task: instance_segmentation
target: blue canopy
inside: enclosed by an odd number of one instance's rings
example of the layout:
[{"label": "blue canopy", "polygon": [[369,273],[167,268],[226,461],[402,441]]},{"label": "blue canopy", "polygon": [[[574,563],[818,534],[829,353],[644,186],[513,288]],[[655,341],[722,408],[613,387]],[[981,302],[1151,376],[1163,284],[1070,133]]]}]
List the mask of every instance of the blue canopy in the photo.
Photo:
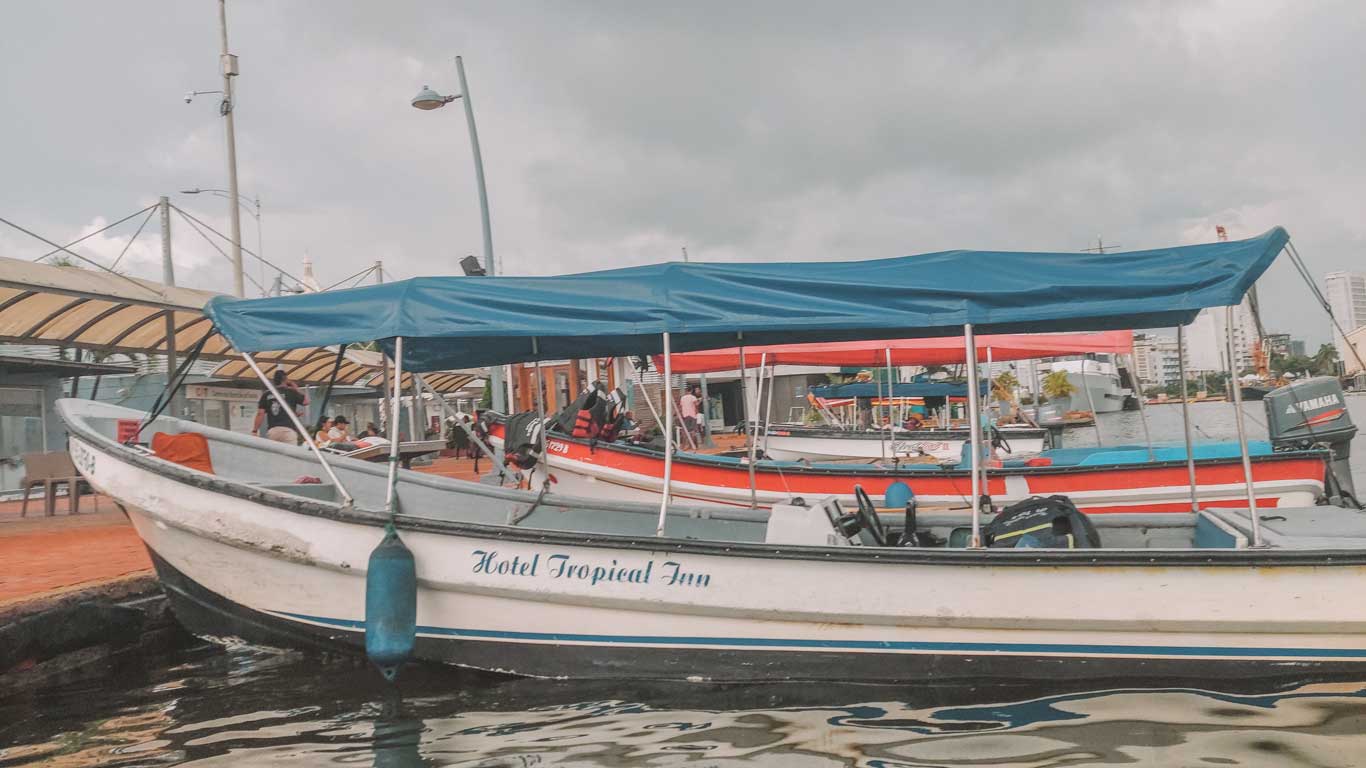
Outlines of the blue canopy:
[{"label": "blue canopy", "polygon": [[[959,382],[925,382],[902,382],[893,384],[892,397],[967,397],[967,384]],[[886,385],[882,385],[879,393],[879,384],[871,382],[857,382],[839,385],[810,387],[810,392],[817,397],[828,399],[859,397],[878,397],[886,394]],[[987,382],[984,380],[978,383],[980,391],[984,396],[987,392]]]},{"label": "blue canopy", "polygon": [[405,337],[404,366],[417,372],[537,360],[651,354],[662,352],[661,332],[670,332],[674,352],[762,344],[959,335],[968,322],[980,333],[1018,333],[1170,326],[1189,323],[1201,308],[1237,304],[1290,238],[1279,226],[1252,239],[1121,253],[954,251],[877,260],[843,262],[669,263],[552,277],[428,277],[347,290],[250,300],[214,297],[204,310],[234,347],[245,352],[380,340],[389,349],[395,337]]}]

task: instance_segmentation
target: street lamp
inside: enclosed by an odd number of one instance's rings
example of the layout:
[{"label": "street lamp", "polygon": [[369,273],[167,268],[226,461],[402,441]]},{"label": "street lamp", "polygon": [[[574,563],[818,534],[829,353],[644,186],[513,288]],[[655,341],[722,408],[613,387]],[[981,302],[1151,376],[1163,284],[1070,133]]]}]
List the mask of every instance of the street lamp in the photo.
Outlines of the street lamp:
[{"label": "street lamp", "polygon": [[[222,94],[219,110],[225,121],[225,126],[228,174],[228,196],[235,201],[239,199],[238,187],[234,121],[234,80],[239,74],[237,56],[229,52],[226,19],[226,0],[219,0],[220,64],[223,83],[221,91],[192,91],[185,96],[186,103],[191,103],[195,95],[218,93]],[[242,298],[245,294],[242,257],[239,206],[235,204],[230,207],[230,239],[235,295]]]},{"label": "street lamp", "polygon": [[[426,111],[438,109],[455,100],[462,99],[466,118],[474,162],[481,213],[484,251],[484,267],[489,277],[497,274],[494,260],[490,220],[484,173],[470,94],[465,75],[462,58],[457,56],[455,60],[461,93],[445,97],[424,85],[422,89],[411,101],[413,107]],[[495,409],[506,412],[501,367],[494,367],[490,372],[490,384],[492,391],[492,402]]]},{"label": "street lamp", "polygon": [[[259,195],[253,200],[239,193],[237,199],[239,205],[255,218],[258,232],[258,248],[256,254],[258,262],[262,292],[268,293],[265,284],[265,263],[264,259],[261,212],[261,203]],[[182,194],[191,195],[207,193],[227,199],[231,199],[227,190],[212,188],[197,188],[181,190]],[[248,202],[254,205],[254,210],[247,206]]]}]

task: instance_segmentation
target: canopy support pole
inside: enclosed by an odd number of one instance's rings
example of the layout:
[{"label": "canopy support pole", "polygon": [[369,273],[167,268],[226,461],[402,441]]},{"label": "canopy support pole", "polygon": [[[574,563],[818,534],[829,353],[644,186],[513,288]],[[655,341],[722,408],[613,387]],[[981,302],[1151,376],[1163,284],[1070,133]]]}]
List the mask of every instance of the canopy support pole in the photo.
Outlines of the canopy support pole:
[{"label": "canopy support pole", "polygon": [[305,427],[293,408],[287,407],[288,402],[261,369],[250,353],[242,352],[243,357],[253,372],[257,375],[269,392],[281,405],[297,431],[303,436],[305,443],[319,461],[328,477],[335,485],[343,500],[343,507],[351,507],[354,503],[354,499],[346,489]]},{"label": "canopy support pole", "polygon": [[758,420],[762,418],[763,382],[763,374],[766,367],[767,352],[761,354],[760,366],[756,371],[756,393],[753,405],[753,411],[756,418],[750,422],[750,436],[748,453],[752,477],[754,464],[756,460],[757,446],[759,435],[759,425]]},{"label": "canopy support pole", "polygon": [[975,336],[973,324],[964,324],[965,348],[968,362],[967,366],[968,390],[968,415],[971,452],[971,498],[972,515],[970,548],[982,548],[981,527],[981,478],[980,473],[981,457],[980,453],[981,439],[979,391]]},{"label": "canopy support pole", "polygon": [[709,415],[709,393],[707,376],[705,372],[699,373],[699,380],[701,392],[700,416],[702,421],[701,428],[701,432],[703,443],[703,447],[710,448],[714,447]]},{"label": "canopy support pole", "polygon": [[515,410],[513,373],[511,365],[505,365],[503,368],[503,383],[506,390],[505,399],[507,411],[507,415],[511,415]]},{"label": "canopy support pole", "polygon": [[1095,407],[1093,395],[1087,379],[1087,363],[1091,361],[1083,356],[1081,363],[1081,375],[1080,377],[1083,389],[1086,394],[1089,407],[1090,407],[1093,419],[1093,428],[1095,432],[1098,447],[1103,445],[1103,439],[1099,424],[1099,417]]},{"label": "canopy support pole", "polygon": [[[634,382],[640,390],[642,397],[655,420],[657,424],[661,425],[662,432],[663,421],[640,377],[640,372],[638,371],[637,376]],[[672,436],[665,433],[666,445],[673,446]]]},{"label": "canopy support pole", "polygon": [[1230,305],[1226,310],[1226,341],[1230,374],[1229,386],[1232,391],[1232,399],[1235,409],[1235,417],[1250,517],[1253,542],[1251,546],[1255,548],[1263,547],[1257,504],[1242,407],[1243,403],[1238,379],[1233,322],[1235,307]]},{"label": "canopy support pole", "polygon": [[1184,326],[1177,326],[1177,336],[1179,373],[1181,381],[1181,396],[1186,462],[1189,479],[1191,508],[1192,513],[1199,513],[1198,489],[1196,474],[1187,385],[1186,356]]},{"label": "canopy support pole", "polygon": [[[546,447],[546,415],[544,403],[544,390],[541,365],[539,358],[539,351],[538,338],[533,336],[531,340],[533,358],[537,358],[534,362],[535,386],[535,401],[540,422],[539,436],[540,448],[540,460],[546,476],[546,483],[550,483],[550,457]],[[528,477],[528,484],[532,479]]]},{"label": "canopy support pole", "polygon": [[[673,428],[673,415],[671,383],[671,365],[670,332],[664,331],[663,335],[665,427],[665,436],[671,436]],[[657,537],[664,536],[671,491],[673,452],[671,441],[666,443],[662,496],[656,532]]]},{"label": "canopy support pole", "polygon": [[[876,402],[872,407],[873,426],[877,429],[879,436],[880,460],[885,461],[887,457],[886,444],[887,431],[883,429],[878,416],[878,410]],[[879,377],[874,377],[877,381],[877,400],[884,400],[883,389],[883,384]]]},{"label": "canopy support pole", "polygon": [[[894,381],[891,354],[890,348],[885,348],[885,352],[888,388],[888,400],[889,404],[896,402],[894,392]],[[895,405],[892,405],[892,418],[889,427],[889,433],[894,434],[898,424],[904,419],[898,416]],[[892,452],[894,460],[896,455],[895,444],[893,441]]]},{"label": "canopy support pole", "polygon": [[1131,379],[1137,389],[1136,399],[1144,434],[1149,462],[1155,461],[1155,454],[1148,421],[1146,414],[1145,397],[1142,391],[1142,385],[1137,375],[1137,369],[1135,355],[1131,352],[1129,356]]},{"label": "canopy support pole", "polygon": [[[990,417],[990,406],[994,396],[993,357],[992,347],[988,345],[986,349],[986,376],[988,385],[987,398],[983,412],[983,421]],[[985,449],[988,454],[994,456],[994,448],[991,442],[989,431],[983,428],[985,425],[979,423],[976,428],[985,435]],[[981,473],[981,485],[984,495],[988,493],[988,462],[982,462]]]},{"label": "canopy support pole", "polygon": [[421,390],[429,393],[438,404],[443,414],[448,414],[454,418],[455,422],[484,453],[496,467],[500,477],[506,477],[506,470],[494,451],[460,418],[462,414],[448,402],[418,374],[414,373],[413,380]]},{"label": "canopy support pole", "polygon": [[764,419],[763,436],[763,452],[766,456],[767,446],[767,442],[772,416],[771,411],[772,407],[776,370],[776,365],[769,366],[769,381],[766,396],[766,403]]},{"label": "canopy support pole", "polygon": [[397,474],[400,457],[399,425],[401,416],[401,393],[403,337],[395,337],[394,370],[390,417],[390,452],[387,476],[386,506],[391,518],[397,513],[398,502],[397,491]]},{"label": "canopy support pole", "polygon": [[[382,378],[383,393],[381,397],[380,410],[381,421],[385,421],[389,413],[389,400],[391,385],[388,355],[381,354]],[[382,262],[376,262],[375,276],[377,284],[384,284],[384,277]],[[396,437],[397,431],[392,423],[387,423],[386,431],[391,439]]]},{"label": "canopy support pole", "polygon": [[[750,404],[747,391],[747,374],[742,331],[736,335],[739,342],[740,378],[741,393],[746,427],[752,422],[750,410]],[[748,477],[751,500],[751,509],[757,509],[757,493],[754,460],[751,452],[748,463]]]},{"label": "canopy support pole", "polygon": [[756,392],[753,407],[755,418],[753,422],[749,425],[751,434],[750,441],[750,460],[755,460],[760,427],[760,422],[763,418],[763,410],[762,406],[764,395],[764,373],[766,369],[767,352],[761,354],[760,366],[756,370]]}]

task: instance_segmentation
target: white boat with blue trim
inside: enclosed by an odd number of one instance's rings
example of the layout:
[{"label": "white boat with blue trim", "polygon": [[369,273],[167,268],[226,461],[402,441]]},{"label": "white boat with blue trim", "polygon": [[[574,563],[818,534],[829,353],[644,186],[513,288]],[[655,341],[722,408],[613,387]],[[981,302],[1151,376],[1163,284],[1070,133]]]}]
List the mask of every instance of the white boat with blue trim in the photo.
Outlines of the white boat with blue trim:
[{"label": "white boat with blue trim", "polygon": [[[72,455],[85,478],[124,508],[151,552],[178,619],[199,635],[278,645],[367,651],[388,674],[410,658],[531,676],[751,680],[795,679],[884,682],[950,678],[1299,677],[1366,673],[1366,605],[1352,598],[1366,583],[1366,516],[1330,505],[1257,514],[1235,509],[1087,517],[1061,502],[1040,503],[1023,514],[975,509],[971,519],[907,514],[904,524],[887,529],[866,497],[853,509],[826,498],[753,510],[686,507],[665,500],[661,505],[620,503],[464,482],[341,458],[323,461],[323,482],[312,482],[321,454],[161,416],[144,423],[154,445],[197,445],[196,457],[117,440],[141,414],[111,405],[64,399],[57,407],[70,430]],[[556,278],[420,279],[333,294],[211,303],[207,313],[242,353],[285,346],[383,339],[396,364],[422,371],[459,361],[501,365],[512,354],[535,360],[563,357],[568,344],[587,347],[582,354],[668,351],[671,339],[693,346],[733,344],[737,327],[746,339],[790,332],[800,320],[757,311],[701,309],[721,285],[743,281],[761,296],[834,282],[854,286],[846,296],[797,302],[821,319],[805,326],[847,336],[913,329],[971,334],[974,321],[1012,332],[1041,320],[1009,309],[1027,304],[998,285],[984,285],[980,305],[954,294],[952,312],[936,305],[935,288],[899,288],[896,261],[848,265],[677,265]],[[1094,254],[1014,254],[1048,262],[1027,267],[1091,285],[1086,297],[1046,308],[1080,328],[1188,322],[1201,306],[1233,305],[1289,238],[1279,228],[1252,240],[1125,255],[1163,301],[1149,304],[1128,293],[1133,273],[1106,292],[1102,259]],[[621,280],[666,283],[670,290],[640,290],[608,308],[592,298]],[[498,296],[532,303],[515,317],[473,316],[460,307],[496,305]],[[411,572],[406,578],[376,556],[398,538]],[[1000,259],[1000,254],[953,253],[953,259]],[[373,325],[361,309],[390,308]],[[385,641],[399,651],[377,657]]]}]

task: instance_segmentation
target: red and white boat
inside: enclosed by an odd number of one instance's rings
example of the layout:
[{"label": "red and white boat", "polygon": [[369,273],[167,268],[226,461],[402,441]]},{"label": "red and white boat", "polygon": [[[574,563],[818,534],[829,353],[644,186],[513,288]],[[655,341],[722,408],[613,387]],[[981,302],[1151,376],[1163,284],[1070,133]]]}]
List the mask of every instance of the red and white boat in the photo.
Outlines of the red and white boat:
[{"label": "red and white boat", "polygon": [[[1151,461],[1145,447],[1125,447],[1048,451],[1059,462],[1048,466],[1010,466],[989,470],[987,492],[996,504],[1009,504],[1033,496],[1066,495],[1085,513],[1152,512],[1189,512],[1191,491],[1183,447],[1156,447]],[[971,501],[971,471],[924,464],[888,466],[758,461],[754,469],[754,499],[763,509],[798,497],[810,500],[833,496],[843,503],[853,503],[856,484],[875,498],[883,496],[891,483],[902,480],[911,487],[921,508],[969,509]],[[546,460],[536,466],[531,483],[540,488],[548,470],[553,494],[635,501],[659,501],[663,489],[664,457],[662,451],[621,443],[597,443],[553,433],[546,437]],[[1250,444],[1253,479],[1259,507],[1311,506],[1323,497],[1329,452],[1317,450],[1272,452],[1268,443]],[[744,507],[751,505],[749,464],[742,458],[676,452],[672,469],[671,497],[683,503]],[[1237,443],[1197,444],[1195,464],[1200,507],[1247,507],[1246,487]],[[499,421],[490,425],[492,440],[500,447],[504,425]]]}]

